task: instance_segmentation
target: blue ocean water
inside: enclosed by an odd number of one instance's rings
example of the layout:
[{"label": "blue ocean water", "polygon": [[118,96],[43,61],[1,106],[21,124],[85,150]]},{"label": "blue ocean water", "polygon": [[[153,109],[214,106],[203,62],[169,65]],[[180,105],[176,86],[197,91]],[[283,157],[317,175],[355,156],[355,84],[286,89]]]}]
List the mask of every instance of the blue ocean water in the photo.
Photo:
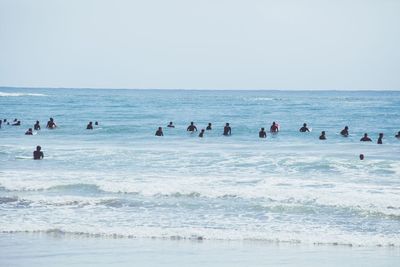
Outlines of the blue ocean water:
[{"label": "blue ocean water", "polygon": [[[393,137],[400,129],[400,92],[280,91],[103,90],[85,89],[46,89],[0,88],[0,118],[20,119],[23,126],[15,127],[3,125],[0,131],[0,231],[4,233],[35,232],[98,236],[188,239],[257,240],[311,244],[343,244],[359,246],[400,246],[400,140]],[[269,128],[273,120],[279,122],[281,133],[263,139],[257,138],[260,127]],[[212,121],[213,131],[207,131],[204,138],[186,132],[186,128],[192,120],[200,130]],[[41,122],[42,130],[30,137],[23,133],[37,120]],[[45,160],[32,161],[32,150],[40,144],[45,154]],[[232,127],[232,137],[222,137],[223,126],[228,121]],[[59,128],[53,130],[44,129],[49,117],[53,117]],[[374,139],[371,143],[358,142],[365,131]],[[305,121],[312,129],[312,133],[299,133],[299,129]],[[88,121],[99,121],[99,126],[92,131],[85,129]],[[338,134],[346,124],[350,129],[350,137],[344,138]],[[158,126],[164,127],[164,137],[154,137]],[[384,132],[383,145],[376,145],[377,135]],[[321,131],[326,131],[327,141],[317,140]],[[171,129],[165,127],[172,120],[177,128]],[[360,152],[366,156],[364,162],[357,159]]]}]

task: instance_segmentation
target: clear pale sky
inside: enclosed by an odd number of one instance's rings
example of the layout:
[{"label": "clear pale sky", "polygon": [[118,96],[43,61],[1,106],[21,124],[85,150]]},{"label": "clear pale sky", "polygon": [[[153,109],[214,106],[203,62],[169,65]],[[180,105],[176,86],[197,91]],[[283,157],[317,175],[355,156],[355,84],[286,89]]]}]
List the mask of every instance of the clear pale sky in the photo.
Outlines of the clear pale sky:
[{"label": "clear pale sky", "polygon": [[126,88],[246,89],[400,89],[400,0],[211,0],[141,0],[0,0],[0,86]]}]

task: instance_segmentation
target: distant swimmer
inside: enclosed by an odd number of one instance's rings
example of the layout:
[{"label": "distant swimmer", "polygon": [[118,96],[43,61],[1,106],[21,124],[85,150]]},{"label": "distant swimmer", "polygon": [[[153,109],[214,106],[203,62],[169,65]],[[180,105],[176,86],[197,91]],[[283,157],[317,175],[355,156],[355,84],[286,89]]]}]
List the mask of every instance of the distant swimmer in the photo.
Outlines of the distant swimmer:
[{"label": "distant swimmer", "polygon": [[[208,127],[207,125],[206,130],[212,130],[212,124],[210,123],[208,123]],[[399,131],[399,133],[400,133],[400,132]]]},{"label": "distant swimmer", "polygon": [[364,160],[364,155],[362,154],[360,154],[359,157],[360,160]]},{"label": "distant swimmer", "polygon": [[167,127],[171,128],[175,128],[175,126],[174,126],[172,121],[168,123],[170,124],[167,125]]},{"label": "distant swimmer", "polygon": [[325,131],[322,131],[320,137],[319,135],[319,140],[326,140],[326,138]]},{"label": "distant swimmer", "polygon": [[259,138],[266,138],[267,136],[264,128],[261,128],[260,132],[259,130]]},{"label": "distant swimmer", "polygon": [[41,129],[39,121],[37,120],[35,124],[34,125],[34,130],[36,130],[37,131]]},{"label": "distant swimmer", "polygon": [[194,122],[191,122],[189,126],[187,127],[187,131],[191,131],[192,132],[197,131],[197,128],[194,124]]},{"label": "distant swimmer", "polygon": [[165,136],[163,134],[162,127],[159,127],[155,134],[155,136]]},{"label": "distant swimmer", "polygon": [[12,126],[20,126],[21,125],[21,121],[17,121],[13,123]]},{"label": "distant swimmer", "polygon": [[273,122],[270,128],[270,132],[272,133],[276,133],[279,132],[279,128],[277,124],[275,123],[277,122]]},{"label": "distant swimmer", "polygon": [[48,122],[47,123],[46,128],[53,129],[57,127],[57,125],[55,123],[53,118],[50,118]]},{"label": "distant swimmer", "polygon": [[305,123],[304,122],[303,127],[302,127],[298,130],[301,132],[309,132],[311,131],[307,128],[307,124]]},{"label": "distant swimmer", "polygon": [[363,134],[365,135],[360,139],[360,141],[365,142],[369,142],[373,141],[369,138],[367,133]]},{"label": "distant swimmer", "polygon": [[44,154],[41,150],[41,146],[37,146],[36,149],[37,150],[33,152],[33,159],[35,160],[39,160],[44,158]]},{"label": "distant swimmer", "polygon": [[226,136],[230,136],[231,134],[231,128],[229,124],[230,123],[226,123],[225,127],[224,128],[223,135]]},{"label": "distant swimmer", "polygon": [[346,127],[339,133],[344,137],[348,137],[349,135],[348,128],[349,130],[348,126],[344,126]]},{"label": "distant swimmer", "polygon": [[396,138],[400,139],[400,130],[397,134],[396,136],[395,134],[395,138]]},{"label": "distant swimmer", "polygon": [[93,130],[93,126],[92,121],[90,121],[87,126],[86,129],[89,130]]},{"label": "distant swimmer", "polygon": [[29,128],[28,131],[25,132],[25,135],[33,135],[33,133],[32,128]]},{"label": "distant swimmer", "polygon": [[95,121],[95,125],[98,126],[99,125],[98,121]]},{"label": "distant swimmer", "polygon": [[204,135],[205,131],[203,128],[199,134],[199,136],[201,139]]},{"label": "distant swimmer", "polygon": [[383,144],[382,140],[383,138],[383,133],[379,133],[379,135],[378,139],[377,144]]}]

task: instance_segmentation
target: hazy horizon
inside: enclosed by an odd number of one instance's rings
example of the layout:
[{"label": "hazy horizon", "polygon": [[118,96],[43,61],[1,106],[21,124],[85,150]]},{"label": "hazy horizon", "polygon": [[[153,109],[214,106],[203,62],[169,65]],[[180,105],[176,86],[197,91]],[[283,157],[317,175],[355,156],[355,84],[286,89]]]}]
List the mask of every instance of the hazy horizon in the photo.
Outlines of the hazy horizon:
[{"label": "hazy horizon", "polygon": [[0,0],[0,87],[116,89],[254,90],[382,90],[395,91],[400,90],[400,48],[400,1],[390,0],[377,1],[373,0],[334,1],[322,0],[243,1],[207,0],[200,2],[178,0],[164,1],[151,0],[146,2],[122,0],[111,1],[103,0],[72,1],[54,0]]}]

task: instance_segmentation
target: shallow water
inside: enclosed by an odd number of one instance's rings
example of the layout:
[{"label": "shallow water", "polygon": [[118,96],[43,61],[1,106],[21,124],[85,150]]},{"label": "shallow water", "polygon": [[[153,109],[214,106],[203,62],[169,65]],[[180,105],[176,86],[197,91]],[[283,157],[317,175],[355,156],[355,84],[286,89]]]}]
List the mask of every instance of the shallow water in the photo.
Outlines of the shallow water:
[{"label": "shallow water", "polygon": [[[23,122],[21,127],[3,126],[0,130],[0,231],[4,233],[26,232],[69,233],[74,235],[232,240],[257,240],[309,244],[343,244],[355,246],[400,246],[400,141],[393,137],[400,129],[400,92],[334,92],[236,91],[89,90],[45,89],[20,89],[0,88],[0,118],[19,118]],[[185,131],[191,120],[200,128],[212,122],[215,128],[202,139]],[[280,122],[281,132],[264,140],[258,138],[259,127],[269,128],[272,121]],[[45,154],[43,162],[30,160],[35,145],[41,145]],[[42,130],[33,136],[25,136],[24,132],[40,119]],[[54,117],[59,127],[55,130],[44,129],[48,117]],[[222,137],[222,128],[227,121],[232,125],[232,137]],[[375,142],[361,144],[358,139],[367,131]],[[84,130],[88,120],[101,122],[93,131]],[[347,124],[350,128],[350,138],[342,138],[338,133]],[[304,121],[314,130],[304,134],[297,132]],[[376,145],[378,132],[385,133],[384,145]],[[165,137],[154,137],[157,126],[163,126]],[[328,140],[322,142],[317,138],[322,130],[326,130]],[[165,127],[172,120],[177,127],[171,130]],[[363,162],[357,158],[361,152],[367,157]]]}]

